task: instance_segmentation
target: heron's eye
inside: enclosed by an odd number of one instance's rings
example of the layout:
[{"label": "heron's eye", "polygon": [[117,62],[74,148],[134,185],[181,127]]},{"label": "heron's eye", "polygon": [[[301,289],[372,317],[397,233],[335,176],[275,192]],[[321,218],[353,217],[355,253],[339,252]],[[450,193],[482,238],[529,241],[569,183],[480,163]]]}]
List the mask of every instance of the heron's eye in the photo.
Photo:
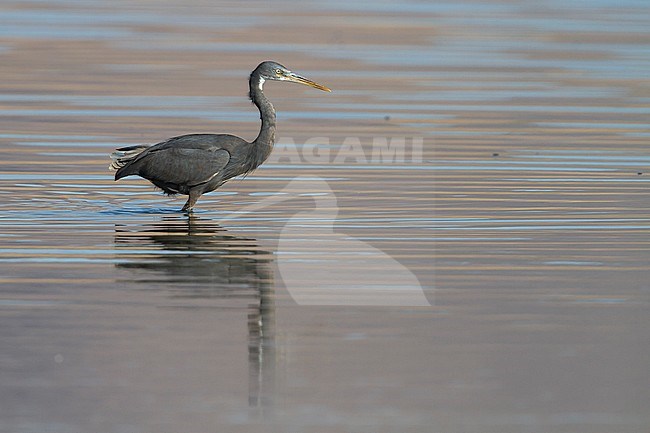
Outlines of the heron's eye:
[{"label": "heron's eye", "polygon": [[275,69],[275,72],[276,76],[281,76],[283,75],[281,70],[279,69]]}]

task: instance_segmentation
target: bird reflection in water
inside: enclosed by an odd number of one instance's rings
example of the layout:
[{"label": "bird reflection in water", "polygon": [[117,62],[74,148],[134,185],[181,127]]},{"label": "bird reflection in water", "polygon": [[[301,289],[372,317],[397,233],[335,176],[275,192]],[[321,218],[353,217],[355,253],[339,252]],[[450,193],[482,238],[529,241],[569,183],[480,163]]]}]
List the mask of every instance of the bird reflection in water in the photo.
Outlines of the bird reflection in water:
[{"label": "bird reflection in water", "polygon": [[151,287],[168,288],[173,298],[223,299],[231,306],[241,301],[241,308],[248,308],[249,407],[262,407],[273,388],[275,364],[274,341],[274,306],[271,295],[273,278],[272,255],[268,252],[258,249],[256,239],[231,235],[218,224],[191,215],[166,218],[161,221],[138,225],[115,225],[115,247],[124,253],[125,261],[117,263],[116,267],[132,271],[136,282]]}]

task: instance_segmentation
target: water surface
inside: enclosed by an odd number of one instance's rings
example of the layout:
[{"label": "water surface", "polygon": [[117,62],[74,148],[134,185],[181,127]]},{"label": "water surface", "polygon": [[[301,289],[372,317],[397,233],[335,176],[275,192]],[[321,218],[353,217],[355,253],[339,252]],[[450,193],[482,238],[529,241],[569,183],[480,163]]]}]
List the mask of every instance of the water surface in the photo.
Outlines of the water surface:
[{"label": "water surface", "polygon": [[[640,1],[556,2],[302,2],[246,3],[102,1],[58,2],[5,2],[0,8],[0,56],[4,70],[0,96],[0,432],[265,432],[530,432],[641,433],[650,430],[649,323],[650,204],[649,187],[648,5]],[[265,89],[278,110],[278,145],[268,162],[253,174],[202,198],[191,217],[178,212],[184,199],[166,197],[134,177],[113,183],[107,155],[114,148],[194,132],[230,132],[252,140],[258,128],[258,115],[246,99],[246,76],[258,62],[272,58],[334,89],[332,95],[270,82]]]}]

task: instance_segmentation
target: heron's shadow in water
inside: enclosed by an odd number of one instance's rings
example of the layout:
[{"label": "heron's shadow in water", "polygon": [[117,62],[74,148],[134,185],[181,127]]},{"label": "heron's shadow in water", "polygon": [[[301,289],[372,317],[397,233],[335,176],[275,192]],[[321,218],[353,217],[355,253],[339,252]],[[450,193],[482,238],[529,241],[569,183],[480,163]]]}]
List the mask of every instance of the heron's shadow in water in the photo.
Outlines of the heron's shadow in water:
[{"label": "heron's shadow in water", "polygon": [[170,296],[176,298],[198,298],[223,299],[237,307],[247,308],[248,328],[249,376],[249,406],[254,407],[264,407],[273,388],[275,372],[274,335],[275,309],[272,295],[273,285],[272,253],[258,249],[256,239],[232,235],[215,222],[202,220],[195,216],[188,214],[165,217],[160,221],[137,225],[115,225],[115,250],[120,250],[126,259],[115,265],[118,269],[130,270],[132,281],[147,289],[167,290]]},{"label": "heron's shadow in water", "polygon": [[228,297],[247,292],[256,299],[269,288],[273,277],[271,264],[272,254],[258,249],[256,239],[232,235],[216,223],[202,220],[193,215],[178,214],[163,217],[160,221],[137,225],[115,225],[115,247],[125,259],[115,265],[120,269],[130,269],[133,273],[134,281],[145,284],[157,284],[158,288],[172,290],[175,296],[200,297]]}]

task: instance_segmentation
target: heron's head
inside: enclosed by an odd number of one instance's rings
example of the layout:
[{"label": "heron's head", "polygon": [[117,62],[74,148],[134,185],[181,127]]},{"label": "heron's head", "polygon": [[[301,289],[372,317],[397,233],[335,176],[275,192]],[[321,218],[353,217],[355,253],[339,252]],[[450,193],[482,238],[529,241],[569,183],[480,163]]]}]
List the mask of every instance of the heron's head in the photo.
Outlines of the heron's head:
[{"label": "heron's head", "polygon": [[273,61],[264,61],[253,71],[253,75],[257,75],[260,79],[259,86],[261,87],[265,80],[286,81],[293,82],[305,85],[324,91],[331,92],[329,88],[296,74],[292,72],[282,65]]}]

